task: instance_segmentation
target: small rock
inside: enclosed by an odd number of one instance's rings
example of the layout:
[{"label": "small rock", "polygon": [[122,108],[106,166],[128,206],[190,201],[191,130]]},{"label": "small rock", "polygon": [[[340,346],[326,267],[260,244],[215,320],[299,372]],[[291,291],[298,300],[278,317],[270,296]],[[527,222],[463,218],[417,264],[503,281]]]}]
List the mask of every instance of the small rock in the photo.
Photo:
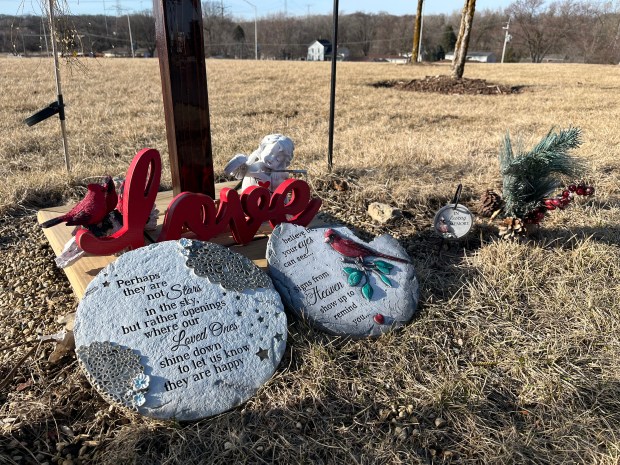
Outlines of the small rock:
[{"label": "small rock", "polygon": [[344,191],[349,190],[349,186],[348,182],[344,179],[335,179],[332,184],[334,189],[338,191]]},{"label": "small rock", "polygon": [[225,450],[229,450],[233,448],[234,447],[233,443],[227,441],[227,442],[224,443],[224,448]]},{"label": "small rock", "polygon": [[368,210],[368,214],[373,220],[383,224],[397,218],[401,218],[403,215],[401,210],[386,204],[374,202],[369,205]]},{"label": "small rock", "polygon": [[444,419],[440,417],[437,417],[434,422],[434,423],[437,428],[441,428],[447,425],[447,421]]},{"label": "small rock", "polygon": [[75,436],[74,433],[71,428],[65,425],[61,425],[59,428],[62,433],[72,438],[73,437]]},{"label": "small rock", "polygon": [[297,422],[296,424],[296,428],[298,429],[302,429],[302,424],[301,422]]}]

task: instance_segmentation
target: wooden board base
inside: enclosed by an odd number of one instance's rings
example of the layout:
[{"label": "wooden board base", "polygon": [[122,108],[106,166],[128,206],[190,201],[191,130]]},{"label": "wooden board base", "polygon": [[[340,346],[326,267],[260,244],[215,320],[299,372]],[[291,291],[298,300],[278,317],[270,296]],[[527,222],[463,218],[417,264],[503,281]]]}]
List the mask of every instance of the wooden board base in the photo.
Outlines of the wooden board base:
[{"label": "wooden board base", "polygon": [[[116,260],[116,256],[98,256],[86,255],[64,269],[71,285],[77,297],[81,299],[90,281],[104,268],[110,263]],[[226,246],[239,253],[248,257],[261,268],[266,269],[267,265],[265,257],[266,246],[271,229],[268,225],[263,225],[252,242],[244,246],[236,244],[229,233],[219,236],[211,241]],[[52,248],[57,256],[61,254],[65,245],[71,238],[74,227],[62,224],[43,230]],[[158,193],[156,206],[159,211],[158,223],[159,231],[167,207],[173,197],[172,191]],[[40,223],[65,213],[71,209],[74,205],[67,205],[38,211],[38,219]],[[216,183],[216,198],[220,197],[218,192],[225,187],[234,188],[238,182]],[[146,243],[153,243],[157,237],[158,231],[145,234]]]}]

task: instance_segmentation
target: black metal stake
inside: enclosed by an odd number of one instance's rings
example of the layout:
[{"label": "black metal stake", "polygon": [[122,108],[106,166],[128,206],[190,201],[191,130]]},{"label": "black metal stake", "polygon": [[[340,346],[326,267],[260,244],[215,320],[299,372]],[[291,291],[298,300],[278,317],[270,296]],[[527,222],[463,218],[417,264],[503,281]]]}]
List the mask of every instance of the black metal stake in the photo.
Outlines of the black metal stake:
[{"label": "black metal stake", "polygon": [[333,13],[332,51],[331,64],[331,80],[330,103],[329,125],[328,144],[328,170],[331,174],[333,165],[333,146],[334,130],[335,108],[336,75],[337,48],[338,40],[338,27],[339,5],[339,0],[334,0]]},{"label": "black metal stake", "polygon": [[454,207],[452,208],[456,209],[460,200],[461,195],[462,191],[462,184],[459,184],[457,187],[452,203],[454,204]]}]

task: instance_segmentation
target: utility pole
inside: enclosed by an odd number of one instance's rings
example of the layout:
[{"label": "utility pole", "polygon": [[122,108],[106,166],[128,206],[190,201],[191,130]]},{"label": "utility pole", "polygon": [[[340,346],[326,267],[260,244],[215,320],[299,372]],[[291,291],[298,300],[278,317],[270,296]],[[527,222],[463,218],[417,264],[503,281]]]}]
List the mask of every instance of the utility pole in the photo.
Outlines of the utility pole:
[{"label": "utility pole", "polygon": [[[121,7],[120,2],[117,0],[117,3],[115,8],[119,17],[122,13],[122,11],[127,11],[126,16],[127,16],[128,24],[128,29],[130,45],[131,54],[132,58],[135,58],[135,54],[131,28],[129,12],[129,9],[128,9]],[[112,34],[116,35],[116,31]],[[117,18],[117,23],[118,21],[118,17]]]},{"label": "utility pole", "polygon": [[106,32],[106,38],[109,34],[108,29],[107,19],[107,15],[106,10],[105,0],[101,0],[103,1],[104,19],[105,26]]},{"label": "utility pole", "polygon": [[133,46],[132,33],[131,29],[130,18],[129,13],[127,13],[128,24],[129,34],[130,43],[131,49],[132,58],[135,58],[134,45]]},{"label": "utility pole", "polygon": [[510,20],[510,16],[507,23],[507,25],[502,28],[506,31],[505,34],[505,39],[504,41],[502,54],[501,63],[504,63],[505,54],[506,50],[507,44],[512,38],[512,37],[509,33]]}]

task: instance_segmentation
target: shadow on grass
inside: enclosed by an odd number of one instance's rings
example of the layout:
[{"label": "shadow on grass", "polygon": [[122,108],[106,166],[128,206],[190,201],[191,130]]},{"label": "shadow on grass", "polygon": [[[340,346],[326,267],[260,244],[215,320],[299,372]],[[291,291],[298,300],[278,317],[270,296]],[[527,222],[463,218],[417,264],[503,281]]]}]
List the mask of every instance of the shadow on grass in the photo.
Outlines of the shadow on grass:
[{"label": "shadow on grass", "polygon": [[554,247],[561,248],[572,247],[579,240],[589,240],[608,245],[620,246],[620,226],[615,227],[575,227],[568,229],[551,228],[540,231],[534,239],[541,243],[545,247]]}]

